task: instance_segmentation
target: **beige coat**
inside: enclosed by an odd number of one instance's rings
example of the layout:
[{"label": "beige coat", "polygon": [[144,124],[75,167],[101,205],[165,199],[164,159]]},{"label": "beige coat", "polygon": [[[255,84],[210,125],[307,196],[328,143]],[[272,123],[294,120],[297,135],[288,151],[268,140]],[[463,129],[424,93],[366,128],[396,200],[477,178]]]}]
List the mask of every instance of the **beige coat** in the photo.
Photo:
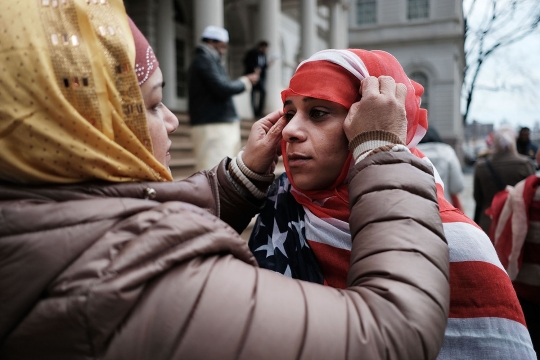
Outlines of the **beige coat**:
[{"label": "beige coat", "polygon": [[[380,153],[366,159],[356,166],[350,178],[352,252],[347,291],[295,280],[258,268],[246,244],[238,234],[260,206],[246,202],[227,181],[226,159],[215,171],[197,174],[185,181],[172,183],[89,184],[33,187],[0,184],[0,359],[381,359],[435,359],[442,343],[449,303],[448,256],[430,168],[408,153]],[[212,214],[220,215],[235,227],[236,231]],[[220,202],[214,201],[219,190]]]}]

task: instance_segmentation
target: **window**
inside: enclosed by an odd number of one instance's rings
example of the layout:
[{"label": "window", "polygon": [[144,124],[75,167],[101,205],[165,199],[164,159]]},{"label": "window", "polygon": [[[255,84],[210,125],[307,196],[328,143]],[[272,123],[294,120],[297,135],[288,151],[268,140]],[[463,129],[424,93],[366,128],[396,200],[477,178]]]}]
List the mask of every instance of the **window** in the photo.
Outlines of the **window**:
[{"label": "window", "polygon": [[176,93],[177,97],[181,98],[185,98],[187,95],[187,81],[186,60],[186,45],[184,40],[176,38]]},{"label": "window", "polygon": [[376,23],[376,0],[356,0],[356,21],[358,25],[371,24]]},{"label": "window", "polygon": [[429,87],[428,78],[426,74],[417,70],[410,75],[410,79],[420,84],[424,87],[424,92],[421,98],[421,108],[423,108],[429,111],[428,105],[429,103]]},{"label": "window", "polygon": [[429,0],[408,0],[408,19],[419,19],[428,18],[429,16]]}]

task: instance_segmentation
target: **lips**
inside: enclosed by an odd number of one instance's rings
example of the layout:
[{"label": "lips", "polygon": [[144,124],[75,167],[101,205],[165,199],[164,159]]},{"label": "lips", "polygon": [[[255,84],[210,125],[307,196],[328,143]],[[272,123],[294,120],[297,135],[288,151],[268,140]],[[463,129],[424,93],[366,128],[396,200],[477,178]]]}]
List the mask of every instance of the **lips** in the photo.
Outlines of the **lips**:
[{"label": "lips", "polygon": [[298,167],[303,165],[307,163],[308,161],[312,160],[312,158],[306,155],[297,153],[293,153],[289,155],[288,154],[287,160],[288,158],[288,163],[289,167]]}]

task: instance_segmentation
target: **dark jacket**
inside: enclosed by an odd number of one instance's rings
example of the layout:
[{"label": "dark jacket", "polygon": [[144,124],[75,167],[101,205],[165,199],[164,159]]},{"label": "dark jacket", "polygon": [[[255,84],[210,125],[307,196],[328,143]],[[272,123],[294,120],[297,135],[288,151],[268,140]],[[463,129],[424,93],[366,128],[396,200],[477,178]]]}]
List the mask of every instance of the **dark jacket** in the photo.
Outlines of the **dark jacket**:
[{"label": "dark jacket", "polygon": [[188,71],[189,111],[191,125],[202,125],[214,123],[223,123],[232,122],[238,119],[232,99],[232,96],[240,93],[245,90],[245,86],[243,82],[239,80],[231,81],[219,58],[203,45],[196,49],[195,56]]},{"label": "dark jacket", "polygon": [[[435,359],[442,343],[449,303],[448,256],[431,169],[419,159],[407,153],[381,153],[367,158],[355,166],[350,178],[351,228],[353,240],[347,290],[340,290],[291,279],[258,267],[245,242],[231,227],[214,215],[227,213],[237,231],[244,227],[259,207],[245,201],[229,182],[225,160],[214,170],[197,174],[182,182],[164,183],[92,184],[45,186],[0,185],[0,358],[6,359],[306,359]],[[407,226],[407,233],[421,233],[412,241],[408,241],[400,226]],[[146,200],[149,188],[154,188],[156,197]],[[395,181],[395,170],[400,173],[400,182]],[[389,191],[395,201],[385,201]]]},{"label": "dark jacket", "polygon": [[266,77],[267,62],[267,58],[265,53],[258,50],[258,48],[251,48],[245,55],[243,60],[244,68],[244,74],[249,74],[254,72],[258,68],[261,70],[260,75],[260,80],[264,80]]},{"label": "dark jacket", "polygon": [[[485,210],[489,208],[495,194],[502,189],[498,187],[497,182],[488,167],[485,159],[480,159],[475,167],[473,194],[476,204],[474,220],[487,234],[491,221],[491,219],[485,214]],[[535,173],[534,167],[527,157],[509,152],[499,153],[488,156],[487,161],[489,161],[494,171],[500,179],[503,186],[509,185],[514,186],[520,181]]]},{"label": "dark jacket", "polygon": [[533,160],[535,160],[536,154],[538,150],[538,146],[530,141],[523,142],[518,139],[516,142],[516,146],[518,153],[526,156]]}]

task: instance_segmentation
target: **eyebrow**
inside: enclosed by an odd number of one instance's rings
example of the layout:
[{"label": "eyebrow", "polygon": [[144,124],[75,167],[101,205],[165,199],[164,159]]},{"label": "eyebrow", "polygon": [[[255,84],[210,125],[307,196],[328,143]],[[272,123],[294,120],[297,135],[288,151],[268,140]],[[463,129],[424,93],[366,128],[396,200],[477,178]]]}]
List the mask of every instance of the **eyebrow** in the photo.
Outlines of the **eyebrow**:
[{"label": "eyebrow", "polygon": [[[307,102],[317,100],[316,98],[310,97],[305,97],[301,100],[304,102]],[[288,106],[286,105],[292,104],[292,100],[286,100],[283,104],[283,106]]]},{"label": "eyebrow", "polygon": [[166,83],[164,82],[166,81],[163,81],[153,86],[151,91],[154,91],[159,88],[164,88]]}]

